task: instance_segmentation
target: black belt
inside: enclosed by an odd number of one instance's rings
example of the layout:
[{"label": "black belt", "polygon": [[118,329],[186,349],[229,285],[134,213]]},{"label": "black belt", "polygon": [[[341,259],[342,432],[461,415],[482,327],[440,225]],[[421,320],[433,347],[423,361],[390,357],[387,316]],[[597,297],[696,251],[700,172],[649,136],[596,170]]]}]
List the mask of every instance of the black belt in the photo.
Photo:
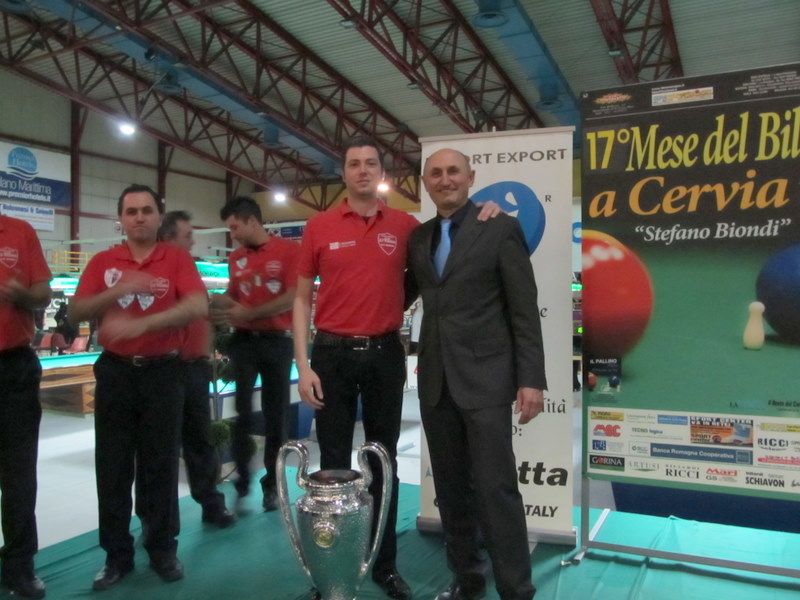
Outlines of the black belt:
[{"label": "black belt", "polygon": [[257,338],[292,338],[292,332],[288,330],[256,330],[236,329],[234,334],[246,337]]},{"label": "black belt", "polygon": [[103,355],[116,362],[130,366],[139,367],[158,366],[166,364],[177,359],[179,354],[177,350],[167,354],[154,356],[123,356],[104,350]]},{"label": "black belt", "polygon": [[343,336],[319,330],[316,333],[314,340],[315,345],[320,346],[341,347],[356,350],[367,350],[374,346],[378,346],[383,343],[400,339],[397,330],[376,336]]}]

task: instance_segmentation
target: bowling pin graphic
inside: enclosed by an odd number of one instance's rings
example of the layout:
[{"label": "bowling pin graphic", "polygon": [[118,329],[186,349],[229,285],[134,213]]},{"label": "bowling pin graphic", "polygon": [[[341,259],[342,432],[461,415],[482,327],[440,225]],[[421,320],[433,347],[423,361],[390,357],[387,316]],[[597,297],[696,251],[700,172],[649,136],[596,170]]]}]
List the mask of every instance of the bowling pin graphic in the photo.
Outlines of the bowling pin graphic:
[{"label": "bowling pin graphic", "polygon": [[750,303],[748,308],[749,312],[749,318],[743,333],[743,342],[744,348],[752,350],[759,350],[764,346],[765,336],[763,318],[765,307],[763,303],[757,301]]}]

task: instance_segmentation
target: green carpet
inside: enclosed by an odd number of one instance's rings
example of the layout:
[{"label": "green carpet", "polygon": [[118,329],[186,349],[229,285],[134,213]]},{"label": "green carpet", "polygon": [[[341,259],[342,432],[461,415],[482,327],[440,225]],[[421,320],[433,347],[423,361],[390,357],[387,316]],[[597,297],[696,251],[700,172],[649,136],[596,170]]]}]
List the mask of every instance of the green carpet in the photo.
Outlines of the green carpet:
[{"label": "green carpet", "polygon": [[[182,581],[165,585],[149,567],[146,552],[137,546],[135,571],[109,592],[91,592],[91,580],[104,561],[104,554],[97,544],[96,530],[41,550],[37,557],[37,571],[48,586],[47,597],[53,600],[93,597],[102,600],[132,599],[163,600],[261,599],[266,600],[304,600],[309,586],[292,553],[278,513],[262,513],[259,494],[252,494],[244,507],[250,510],[231,529],[220,530],[201,524],[199,506],[188,497],[181,500],[182,527],[178,552],[187,573]],[[727,600],[787,600],[800,598],[800,581],[727,570],[721,570],[596,551],[577,566],[561,567],[559,562],[572,550],[563,546],[539,545],[533,555],[533,578],[539,590],[535,600],[655,600],[723,598]],[[705,552],[738,560],[760,560],[783,566],[800,567],[800,535],[779,533],[614,512],[608,520],[599,539],[603,541],[636,544],[694,553]],[[440,536],[419,534],[415,527],[419,491],[417,486],[401,484],[398,523],[398,567],[414,591],[414,599],[430,600],[451,581]],[[358,598],[382,600],[386,596],[368,578]],[[232,506],[233,488],[228,484],[222,486]],[[492,588],[486,598],[493,600],[498,597]],[[133,535],[138,536],[138,522],[134,518]]]}]

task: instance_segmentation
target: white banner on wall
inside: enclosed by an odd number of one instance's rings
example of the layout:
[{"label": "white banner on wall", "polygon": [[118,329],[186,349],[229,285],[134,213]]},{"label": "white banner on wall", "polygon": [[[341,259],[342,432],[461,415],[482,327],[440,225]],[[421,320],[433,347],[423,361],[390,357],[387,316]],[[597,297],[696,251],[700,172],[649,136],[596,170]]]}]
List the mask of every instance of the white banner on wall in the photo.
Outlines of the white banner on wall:
[{"label": "white banner on wall", "polygon": [[0,200],[31,202],[39,202],[67,208],[71,203],[70,170],[70,155],[0,141]]},{"label": "white banner on wall", "polygon": [[20,219],[26,221],[35,229],[41,231],[55,231],[55,211],[53,208],[37,205],[28,205],[10,202],[0,202],[0,214]]},{"label": "white banner on wall", "polygon": [[[573,466],[572,423],[572,299],[571,295],[572,195],[572,165],[573,127],[561,127],[530,130],[422,138],[422,162],[435,151],[444,148],[455,148],[470,157],[476,178],[470,195],[474,202],[496,201],[506,213],[518,218],[532,253],[532,261],[537,281],[549,390],[545,391],[545,411],[526,426],[518,426],[514,418],[514,448],[516,456],[519,486],[524,502],[530,539],[571,544],[575,541],[572,514]],[[419,528],[434,528],[440,525],[426,444],[423,438]],[[421,221],[427,220],[435,216],[435,206],[422,188]]]}]

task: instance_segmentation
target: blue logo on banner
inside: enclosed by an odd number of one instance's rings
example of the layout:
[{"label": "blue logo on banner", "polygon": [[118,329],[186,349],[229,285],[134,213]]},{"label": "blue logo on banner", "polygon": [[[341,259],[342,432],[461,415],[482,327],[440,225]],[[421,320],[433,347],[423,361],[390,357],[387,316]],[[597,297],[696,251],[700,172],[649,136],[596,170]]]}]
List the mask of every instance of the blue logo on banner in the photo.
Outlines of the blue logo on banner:
[{"label": "blue logo on banner", "polygon": [[659,414],[657,417],[657,422],[660,424],[683,425],[688,425],[688,416],[672,415],[665,415]]},{"label": "blue logo on banner", "polygon": [[698,447],[679,445],[651,443],[651,457],[710,462],[744,464],[752,464],[752,452],[744,450]]},{"label": "blue logo on banner", "polygon": [[24,180],[30,180],[34,178],[38,175],[38,164],[35,156],[29,149],[22,147],[15,147],[9,152],[8,159],[8,169],[10,173]]},{"label": "blue logo on banner", "polygon": [[592,440],[592,449],[594,450],[601,451],[605,451],[607,447],[607,442],[604,440]]},{"label": "blue logo on banner", "polygon": [[472,202],[481,203],[491,200],[497,203],[503,211],[518,218],[523,231],[530,255],[535,251],[543,236],[546,221],[544,208],[533,190],[520,182],[508,181],[502,181],[489,185],[471,196]]}]

